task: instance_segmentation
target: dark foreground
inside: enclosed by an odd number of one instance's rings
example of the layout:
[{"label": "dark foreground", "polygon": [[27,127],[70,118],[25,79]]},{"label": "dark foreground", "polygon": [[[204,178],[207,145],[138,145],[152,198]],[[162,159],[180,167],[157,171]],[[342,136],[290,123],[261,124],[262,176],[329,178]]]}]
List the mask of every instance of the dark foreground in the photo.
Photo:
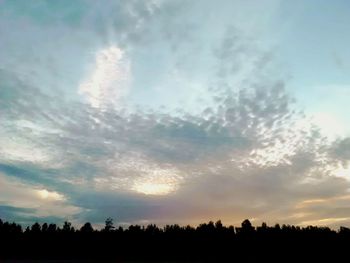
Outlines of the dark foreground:
[{"label": "dark foreground", "polygon": [[111,220],[107,220],[105,228],[99,231],[94,230],[88,222],[79,230],[75,230],[67,221],[62,228],[52,224],[36,224],[24,230],[17,224],[0,221],[0,262],[23,263],[46,262],[54,263],[69,262],[135,262],[174,262],[260,262],[265,259],[269,262],[299,261],[310,260],[328,260],[332,262],[349,257],[348,253],[350,246],[350,229],[342,227],[337,231],[324,227],[315,227],[311,226],[303,228],[289,225],[276,225],[272,227],[263,224],[258,227],[252,226],[248,219],[244,221],[240,227],[223,226],[221,222],[202,224],[195,228],[190,226],[182,227],[175,225],[170,225],[160,228],[154,225],[149,225],[145,227],[137,226],[131,226],[126,229],[121,228],[115,229]]}]

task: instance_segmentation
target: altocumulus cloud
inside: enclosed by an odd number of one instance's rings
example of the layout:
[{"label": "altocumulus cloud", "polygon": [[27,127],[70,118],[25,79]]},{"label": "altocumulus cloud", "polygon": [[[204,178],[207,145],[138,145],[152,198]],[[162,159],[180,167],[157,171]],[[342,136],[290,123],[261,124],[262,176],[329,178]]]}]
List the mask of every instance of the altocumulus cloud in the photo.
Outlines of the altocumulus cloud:
[{"label": "altocumulus cloud", "polygon": [[[313,223],[333,225],[349,223],[350,213],[348,204],[349,179],[338,172],[348,168],[349,157],[349,138],[328,139],[295,105],[283,77],[271,74],[274,63],[274,54],[258,48],[254,40],[243,34],[240,25],[227,25],[202,49],[195,51],[205,38],[205,33],[194,21],[176,18],[177,11],[187,18],[183,2],[170,3],[161,1],[152,1],[142,4],[137,1],[120,2],[106,1],[104,6],[93,2],[85,1],[76,6],[57,6],[59,11],[54,16],[49,4],[43,0],[34,10],[30,4],[25,14],[13,19],[17,7],[14,3],[7,14],[1,13],[0,31],[9,37],[2,41],[0,52],[0,106],[0,212],[9,219],[25,222],[47,219],[57,221],[68,219],[78,224],[87,219],[99,224],[108,216],[115,217],[118,222],[197,223],[204,220],[221,218],[228,223],[238,223],[244,218],[261,221],[303,224]],[[153,105],[130,106],[129,99],[135,101],[142,82],[150,86],[158,84],[154,90],[147,86],[143,87],[156,97],[162,94],[176,95],[173,89],[179,86],[180,99],[184,93],[189,95],[192,106],[180,110],[177,106],[160,109]],[[164,73],[164,78],[145,76],[145,67],[138,66],[138,59],[148,57],[137,49],[143,46],[152,53],[165,52],[163,64],[168,68],[156,70],[159,65],[150,63],[151,73]],[[28,40],[39,49],[26,50],[19,46]],[[58,41],[43,41],[47,37],[53,37],[54,32],[62,37]],[[24,29],[22,33],[10,32],[4,26]],[[202,56],[207,57],[197,64],[193,58]],[[42,7],[44,15],[34,14]],[[24,34],[34,34],[34,38]]]}]

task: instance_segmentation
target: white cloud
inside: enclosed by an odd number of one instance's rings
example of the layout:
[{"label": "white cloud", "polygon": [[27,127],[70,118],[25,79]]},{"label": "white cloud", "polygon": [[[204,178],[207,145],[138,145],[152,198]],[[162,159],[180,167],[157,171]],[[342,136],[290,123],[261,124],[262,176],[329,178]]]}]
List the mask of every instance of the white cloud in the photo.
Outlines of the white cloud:
[{"label": "white cloud", "polygon": [[65,200],[65,198],[62,194],[56,193],[58,192],[52,191],[52,192],[45,189],[40,189],[42,190],[36,190],[36,191],[40,198],[45,199],[43,200],[56,201],[61,201]]},{"label": "white cloud", "polygon": [[24,217],[48,217],[71,218],[75,215],[82,212],[82,208],[69,204],[64,195],[55,191],[51,191],[44,189],[39,185],[27,184],[15,178],[6,176],[0,172],[0,182],[1,186],[0,199],[0,205],[11,206],[17,208],[22,208],[29,209],[22,212],[20,215]]},{"label": "white cloud", "polygon": [[[237,223],[244,217],[297,223],[330,218],[332,210],[319,211],[308,208],[296,208],[297,204],[305,200],[330,198],[348,193],[349,180],[337,172],[339,165],[348,161],[347,140],[337,141],[328,140],[301,114],[294,112],[293,103],[279,81],[270,87],[253,87],[248,85],[247,90],[222,92],[216,99],[216,103],[201,114],[173,115],[169,113],[147,110],[136,112],[127,112],[113,108],[103,111],[89,107],[84,104],[69,104],[57,99],[60,112],[50,111],[50,118],[55,119],[62,115],[70,117],[56,123],[59,135],[39,129],[36,136],[31,137],[33,143],[40,149],[56,149],[52,163],[62,163],[53,174],[39,172],[44,167],[53,167],[38,159],[35,163],[39,174],[34,181],[50,177],[51,183],[64,183],[70,186],[69,195],[49,190],[49,182],[28,193],[35,197],[14,199],[18,192],[9,186],[12,196],[3,200],[4,204],[40,209],[34,214],[46,215],[63,213],[72,216],[80,211],[83,206],[88,215],[114,213],[115,206],[106,206],[106,202],[122,202],[125,209],[117,207],[121,217],[130,221],[142,219],[168,223],[170,219],[185,222],[197,222],[214,215],[228,222]],[[33,200],[46,204],[39,208],[23,200]],[[337,201],[332,206],[340,208],[344,205]],[[68,205],[65,200],[72,200],[76,205]],[[18,129],[18,136],[23,136],[23,129]],[[81,196],[88,188],[90,193]],[[96,199],[91,207],[91,199]],[[341,218],[347,217],[339,214]]]},{"label": "white cloud", "polygon": [[347,135],[347,128],[345,123],[336,116],[338,115],[327,112],[318,112],[313,114],[312,122],[316,125],[321,129],[323,134],[324,134],[331,139],[335,139],[338,137],[343,137]]},{"label": "white cloud", "polygon": [[125,54],[121,49],[116,46],[112,46],[101,50],[96,53],[96,63],[93,72],[88,75],[82,82],[79,87],[79,93],[86,96],[91,106],[96,108],[100,108],[109,104],[115,105],[120,107],[120,101],[128,92],[131,75],[130,70],[130,62],[125,58]]}]

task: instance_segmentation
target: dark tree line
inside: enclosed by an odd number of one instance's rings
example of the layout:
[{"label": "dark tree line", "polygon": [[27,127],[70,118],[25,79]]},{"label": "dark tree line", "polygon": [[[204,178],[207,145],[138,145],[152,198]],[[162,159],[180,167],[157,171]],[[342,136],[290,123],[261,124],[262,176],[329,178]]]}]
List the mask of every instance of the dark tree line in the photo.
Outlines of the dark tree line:
[{"label": "dark tree line", "polygon": [[42,224],[36,223],[23,229],[20,224],[0,221],[0,259],[82,259],[111,260],[115,262],[121,262],[138,260],[155,262],[165,260],[202,262],[207,261],[214,262],[225,259],[225,262],[241,262],[241,260],[261,260],[278,261],[310,259],[310,260],[323,259],[334,260],[347,255],[350,248],[350,228],[342,227],[336,231],[327,227],[282,225],[269,226],[264,223],[260,226],[254,227],[249,220],[244,220],[240,227],[224,226],[221,221],[205,223],[195,227],[190,226],[168,225],[161,228],[153,224],[145,226],[131,225],[126,228],[119,227],[115,228],[112,219],[108,218],[103,229],[97,230],[92,227],[91,223],[86,223],[79,229],[75,229],[70,222],[64,222],[63,227],[55,224]]}]

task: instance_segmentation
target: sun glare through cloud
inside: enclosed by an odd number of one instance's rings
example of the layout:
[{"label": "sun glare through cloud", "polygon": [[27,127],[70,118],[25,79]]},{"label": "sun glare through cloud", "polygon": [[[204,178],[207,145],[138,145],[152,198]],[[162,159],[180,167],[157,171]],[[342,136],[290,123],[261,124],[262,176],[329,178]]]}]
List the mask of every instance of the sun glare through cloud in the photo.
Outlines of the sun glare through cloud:
[{"label": "sun glare through cloud", "polygon": [[148,195],[165,195],[171,193],[173,190],[174,192],[174,187],[171,185],[165,183],[161,183],[153,182],[155,183],[150,182],[146,182],[144,183],[136,183],[133,189],[138,192],[141,193]]},{"label": "sun glare through cloud", "polygon": [[51,192],[45,189],[41,189],[43,190],[37,190],[39,197],[45,200],[52,201],[63,201],[65,199],[64,196],[56,192]]}]

